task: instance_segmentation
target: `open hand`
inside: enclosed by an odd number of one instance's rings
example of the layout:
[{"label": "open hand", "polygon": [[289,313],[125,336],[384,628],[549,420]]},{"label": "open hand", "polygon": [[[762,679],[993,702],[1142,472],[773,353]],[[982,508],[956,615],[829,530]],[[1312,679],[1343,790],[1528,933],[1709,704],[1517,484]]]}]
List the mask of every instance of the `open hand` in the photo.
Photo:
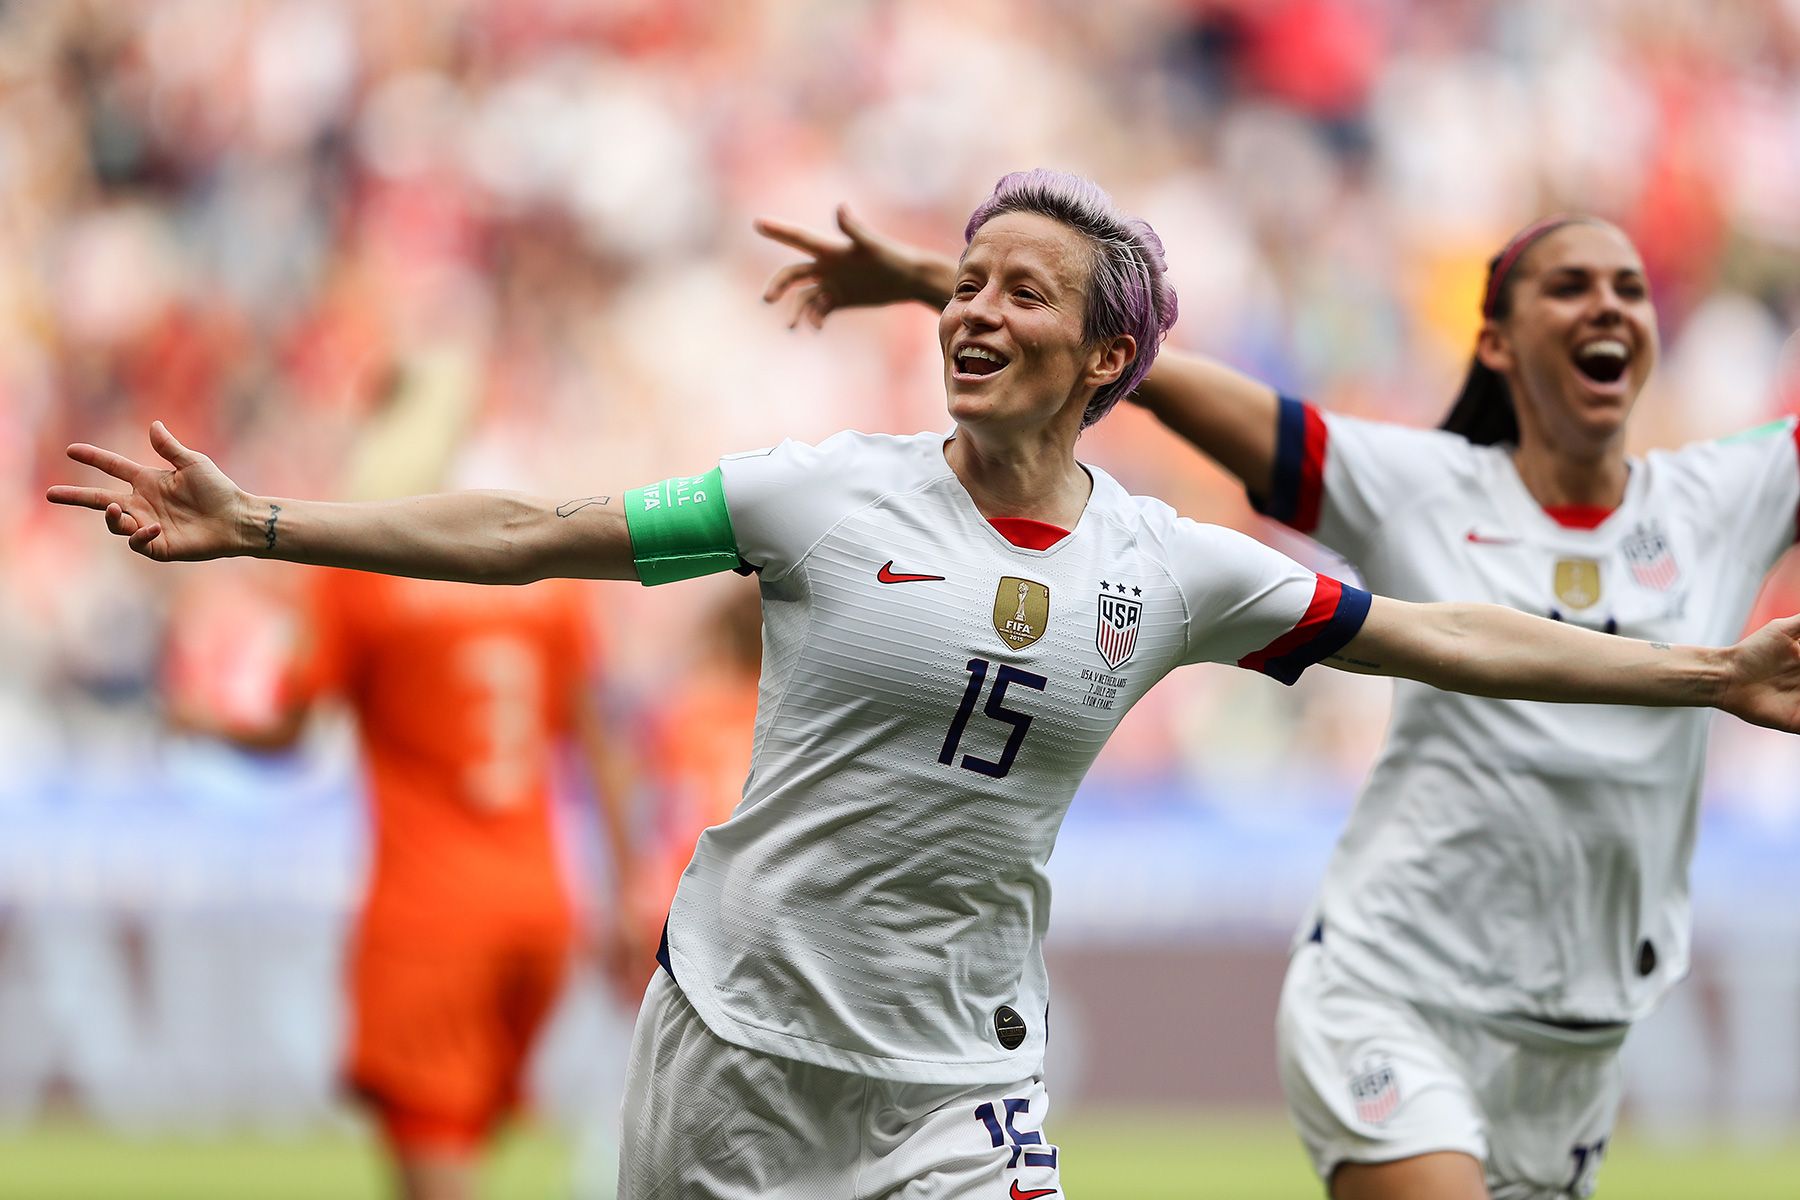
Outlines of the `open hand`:
[{"label": "open hand", "polygon": [[244,552],[244,494],[209,458],[182,445],[160,420],[149,429],[150,445],[173,469],[145,466],[115,452],[81,442],[68,446],[67,456],[74,461],[97,468],[126,485],[126,490],[66,485],[51,486],[45,495],[48,502],[103,511],[108,531],[126,538],[131,550],[157,561],[200,561]]},{"label": "open hand", "polygon": [[757,232],[806,256],[806,260],[780,268],[768,283],[762,296],[765,302],[774,304],[792,291],[798,299],[788,325],[794,329],[803,319],[821,329],[827,316],[838,308],[885,305],[911,300],[929,301],[941,307],[948,300],[950,264],[918,249],[880,235],[854,217],[846,204],[837,206],[836,218],[841,237],[762,217],[753,223]]},{"label": "open hand", "polygon": [[1773,620],[1729,649],[1731,670],[1726,689],[1717,706],[1751,723],[1800,734],[1800,615]]}]

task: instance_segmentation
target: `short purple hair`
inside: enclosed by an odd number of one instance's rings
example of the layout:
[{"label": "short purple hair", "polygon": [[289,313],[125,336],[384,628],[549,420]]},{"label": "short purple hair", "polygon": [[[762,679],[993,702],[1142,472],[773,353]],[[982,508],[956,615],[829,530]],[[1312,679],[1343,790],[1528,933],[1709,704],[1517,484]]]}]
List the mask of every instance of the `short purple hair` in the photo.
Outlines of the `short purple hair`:
[{"label": "short purple hair", "polygon": [[1136,355],[1118,379],[1096,391],[1083,414],[1082,429],[1098,421],[1122,398],[1132,393],[1150,370],[1163,339],[1177,317],[1177,298],[1166,278],[1165,250],[1159,237],[1146,222],[1122,213],[1108,194],[1091,181],[1069,173],[1039,168],[1009,174],[1000,179],[991,195],[974,210],[964,231],[967,244],[987,221],[1007,212],[1034,213],[1068,225],[1086,236],[1093,249],[1091,284],[1084,319],[1084,338],[1092,345],[1126,333],[1136,341]]}]

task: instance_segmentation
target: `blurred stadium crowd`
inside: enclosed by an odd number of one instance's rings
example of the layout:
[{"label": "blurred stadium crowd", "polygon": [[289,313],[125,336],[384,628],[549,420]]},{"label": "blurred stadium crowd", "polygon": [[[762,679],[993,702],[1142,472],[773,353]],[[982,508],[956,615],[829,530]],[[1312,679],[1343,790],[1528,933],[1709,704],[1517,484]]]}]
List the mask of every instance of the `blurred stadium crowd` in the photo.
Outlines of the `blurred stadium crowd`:
[{"label": "blurred stadium crowd", "polygon": [[[823,336],[794,335],[755,299],[781,252],[749,231],[757,212],[825,222],[838,199],[905,237],[947,247],[1000,173],[1041,162],[1090,174],[1162,232],[1182,304],[1175,343],[1218,355],[1335,409],[1434,424],[1468,360],[1485,260],[1515,226],[1549,210],[1592,209],[1623,225],[1644,253],[1661,315],[1665,355],[1634,428],[1643,447],[1729,433],[1800,405],[1800,0],[1114,0],[741,0],[250,0],[66,1],[0,7],[0,751],[0,913],[44,915],[66,905],[245,907],[268,895],[332,909],[355,890],[347,740],[321,735],[306,754],[265,762],[185,744],[171,717],[190,704],[253,726],[282,652],[289,571],[225,564],[161,571],[123,556],[98,527],[41,503],[70,439],[137,448],[154,417],[263,494],[346,494],[369,413],[397,389],[442,388],[467,398],[469,430],[452,482],[582,496],[705,468],[719,453],[851,427],[904,432],[943,424],[937,351],[922,311],[838,315]],[[1167,807],[1343,811],[1371,755],[1385,714],[1382,685],[1343,676],[1284,690],[1224,671],[1185,673],[1154,693],[1101,759],[1086,803],[1101,815]],[[645,747],[646,808],[730,806],[733,739],[748,728],[745,675],[719,666],[741,625],[746,583],[730,578],[665,590],[593,587],[593,616],[612,652],[599,689]],[[1085,452],[1136,490],[1277,540],[1212,469],[1128,410],[1094,431]],[[1709,800],[1786,830],[1800,823],[1793,747],[1734,727],[1721,731]],[[51,986],[0,963],[0,1020],[49,1030],[83,987],[144,988],[143,972],[93,961]],[[37,1103],[3,1084],[99,1052],[89,1017],[83,1050],[0,1035],[0,1107]],[[281,847],[292,878],[204,863],[273,861],[243,839]],[[1800,610],[1800,575],[1785,571],[1764,612]]]}]

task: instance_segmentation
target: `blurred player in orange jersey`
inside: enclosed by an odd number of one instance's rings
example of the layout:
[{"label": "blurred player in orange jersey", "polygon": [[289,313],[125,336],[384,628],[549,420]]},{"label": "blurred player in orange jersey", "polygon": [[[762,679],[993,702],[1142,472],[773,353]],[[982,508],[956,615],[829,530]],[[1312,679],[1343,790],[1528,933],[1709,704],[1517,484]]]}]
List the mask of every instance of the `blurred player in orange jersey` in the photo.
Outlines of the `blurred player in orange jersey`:
[{"label": "blurred player in orange jersey", "polygon": [[555,583],[501,590],[334,571],[320,573],[312,611],[314,642],[297,699],[340,694],[356,712],[373,820],[372,857],[367,896],[352,940],[349,981],[353,1025],[345,1078],[376,1112],[410,1198],[452,1200],[472,1194],[472,1159],[485,1138],[516,1102],[529,1051],[561,988],[572,946],[573,919],[552,836],[550,780],[559,738],[582,739],[599,780],[613,846],[625,837],[616,760],[585,693],[594,657],[585,634],[578,587]]},{"label": "blurred player in orange jersey", "polygon": [[[531,1049],[562,989],[575,942],[574,913],[561,871],[552,818],[552,781],[561,747],[578,744],[593,784],[621,898],[636,885],[625,806],[631,778],[590,692],[599,662],[577,581],[557,580],[512,589],[321,570],[308,581],[300,651],[281,718],[258,736],[235,731],[236,740],[277,744],[294,740],[317,701],[341,699],[355,715],[372,823],[367,891],[350,940],[347,986],[350,1014],[344,1081],[374,1110],[407,1200],[464,1200],[474,1194],[476,1154],[518,1100]],[[442,477],[460,439],[470,391],[456,364],[438,360],[396,376],[351,461],[347,491],[363,500],[429,485]],[[613,906],[610,962],[651,962],[653,946],[629,927],[622,902]]]}]

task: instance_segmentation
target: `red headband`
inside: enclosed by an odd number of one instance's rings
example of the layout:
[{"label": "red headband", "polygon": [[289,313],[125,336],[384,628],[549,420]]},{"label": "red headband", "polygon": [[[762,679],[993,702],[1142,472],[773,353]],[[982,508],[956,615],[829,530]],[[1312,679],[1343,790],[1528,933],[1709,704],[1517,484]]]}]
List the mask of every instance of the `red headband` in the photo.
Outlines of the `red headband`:
[{"label": "red headband", "polygon": [[1488,283],[1481,310],[1483,316],[1490,319],[1494,316],[1494,306],[1504,281],[1524,253],[1540,238],[1566,225],[1580,221],[1585,218],[1564,214],[1558,214],[1540,220],[1526,227],[1514,236],[1491,262]]}]

